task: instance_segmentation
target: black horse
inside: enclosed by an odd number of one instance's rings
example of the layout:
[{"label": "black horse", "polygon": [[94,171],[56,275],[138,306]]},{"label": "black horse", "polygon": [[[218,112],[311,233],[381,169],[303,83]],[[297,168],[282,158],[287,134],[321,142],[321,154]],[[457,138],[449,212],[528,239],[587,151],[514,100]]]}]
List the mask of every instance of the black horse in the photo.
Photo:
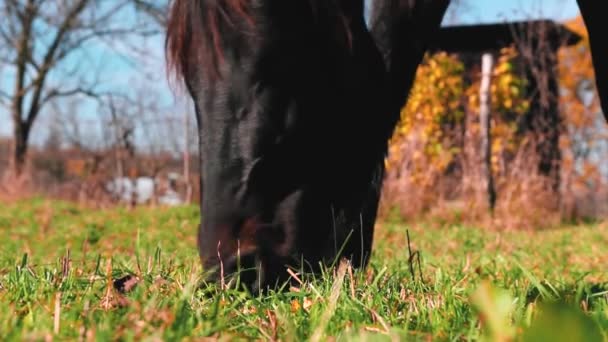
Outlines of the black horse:
[{"label": "black horse", "polygon": [[[200,256],[205,270],[215,270],[214,277],[227,276],[240,269],[240,280],[254,291],[287,279],[286,264],[308,271],[317,271],[321,263],[330,263],[342,257],[350,259],[354,267],[365,267],[370,256],[388,141],[396,124],[429,41],[439,28],[450,0],[378,0],[373,2],[369,29],[364,20],[364,0],[175,0],[171,10],[166,41],[168,66],[183,80],[194,102],[200,138],[201,188],[201,222],[198,238]],[[593,0],[580,0],[582,10],[592,5]],[[595,14],[584,18],[595,23]],[[592,45],[595,57],[599,47]]]},{"label": "black horse", "polygon": [[589,34],[589,40],[591,48],[592,62],[594,68],[595,74],[596,85],[602,110],[608,122],[608,44],[602,41],[602,34],[608,30],[608,23],[604,17],[604,13],[601,8],[600,1],[592,0],[577,0],[578,5]]}]

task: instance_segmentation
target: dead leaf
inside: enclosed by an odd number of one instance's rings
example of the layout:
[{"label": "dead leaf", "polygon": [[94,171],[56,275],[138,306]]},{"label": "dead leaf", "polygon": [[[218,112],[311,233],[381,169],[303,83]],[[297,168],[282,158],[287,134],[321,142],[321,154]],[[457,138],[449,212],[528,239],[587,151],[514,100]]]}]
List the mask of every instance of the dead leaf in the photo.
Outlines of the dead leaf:
[{"label": "dead leaf", "polygon": [[313,305],[313,301],[307,297],[305,297],[303,303],[303,309],[309,312],[312,305]]}]

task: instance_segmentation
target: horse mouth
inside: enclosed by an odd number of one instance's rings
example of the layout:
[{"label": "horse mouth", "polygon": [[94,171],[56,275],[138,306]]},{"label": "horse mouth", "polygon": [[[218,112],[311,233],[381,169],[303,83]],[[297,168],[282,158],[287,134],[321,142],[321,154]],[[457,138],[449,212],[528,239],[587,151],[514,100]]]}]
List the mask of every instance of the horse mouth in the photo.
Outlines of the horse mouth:
[{"label": "horse mouth", "polygon": [[255,292],[266,285],[264,279],[271,281],[280,278],[285,278],[281,273],[286,273],[286,265],[291,247],[282,225],[277,223],[268,223],[261,220],[259,216],[251,216],[232,226],[223,225],[216,227],[220,236],[217,240],[216,251],[215,255],[206,254],[201,256],[204,271],[207,275],[206,279],[216,281],[222,284],[230,283],[234,279],[238,278],[239,282],[247,286],[250,291]]}]

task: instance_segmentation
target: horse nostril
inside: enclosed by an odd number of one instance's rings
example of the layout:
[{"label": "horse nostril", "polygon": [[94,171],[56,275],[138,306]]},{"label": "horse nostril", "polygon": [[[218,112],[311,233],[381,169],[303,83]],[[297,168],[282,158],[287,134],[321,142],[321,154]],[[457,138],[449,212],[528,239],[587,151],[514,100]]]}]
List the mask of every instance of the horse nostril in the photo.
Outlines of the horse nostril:
[{"label": "horse nostril", "polygon": [[251,217],[244,220],[241,226],[240,232],[240,236],[244,237],[247,239],[255,240],[256,235],[259,227],[260,225],[257,218],[255,217]]},{"label": "horse nostril", "polygon": [[238,253],[215,260],[209,260],[205,265],[206,275],[205,280],[231,288],[236,288],[240,290],[243,286],[248,290],[254,292],[256,284],[258,281],[259,270],[256,264],[258,257],[256,251]]},{"label": "horse nostril", "polygon": [[[281,224],[271,223],[272,220],[262,221],[263,215],[247,216],[233,215],[230,219],[221,220],[224,224],[218,224],[217,221],[206,225],[207,229],[202,230],[202,238],[199,242],[201,255],[204,259],[204,270],[210,272],[207,278],[230,287],[236,286],[240,288],[244,287],[255,294],[267,286],[273,286],[276,279],[280,278],[278,274],[285,273],[284,265],[287,257],[283,247],[285,240],[285,233]],[[266,284],[269,280],[273,284]]]}]

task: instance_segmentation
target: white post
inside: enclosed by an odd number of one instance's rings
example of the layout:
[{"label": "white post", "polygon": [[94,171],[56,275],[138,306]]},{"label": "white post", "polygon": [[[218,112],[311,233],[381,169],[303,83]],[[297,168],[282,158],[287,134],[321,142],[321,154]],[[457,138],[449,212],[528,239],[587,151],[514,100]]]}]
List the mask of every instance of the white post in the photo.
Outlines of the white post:
[{"label": "white post", "polygon": [[496,200],[496,196],[491,165],[491,131],[490,108],[491,96],[490,91],[492,72],[494,61],[491,53],[484,53],[482,56],[482,69],[480,89],[480,113],[481,153],[481,165],[482,188],[480,194],[486,194],[489,211],[493,212]]},{"label": "white post", "polygon": [[186,187],[186,195],[185,202],[190,205],[191,201],[192,193],[192,188],[190,182],[190,162],[189,139],[189,111],[186,104],[185,108],[183,120],[184,124],[184,136],[183,163],[183,174],[184,180]]}]

